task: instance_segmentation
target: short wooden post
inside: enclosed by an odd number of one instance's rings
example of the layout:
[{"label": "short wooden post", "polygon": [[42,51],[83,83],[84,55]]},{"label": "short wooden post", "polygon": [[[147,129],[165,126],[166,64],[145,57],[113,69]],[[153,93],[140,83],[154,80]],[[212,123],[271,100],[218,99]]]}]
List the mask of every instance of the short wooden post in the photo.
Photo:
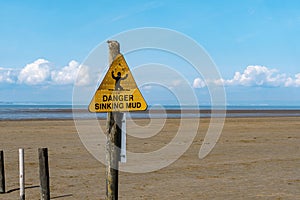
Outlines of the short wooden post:
[{"label": "short wooden post", "polygon": [[24,149],[20,148],[22,149],[19,149],[19,176],[20,192],[20,200],[25,200],[25,176],[24,169],[25,171],[24,166]]},{"label": "short wooden post", "polygon": [[0,193],[5,193],[5,176],[4,161],[4,154],[2,150],[0,152]]},{"label": "short wooden post", "polygon": [[41,200],[50,200],[50,194],[49,177],[49,173],[48,154],[48,149],[46,148],[40,148],[38,149],[39,159],[39,168],[40,184],[41,196]]},{"label": "short wooden post", "polygon": [[[118,184],[119,166],[120,156],[121,138],[121,134],[122,130],[121,127],[122,123],[123,113],[117,112],[109,112],[107,115],[106,135],[107,139],[106,152],[106,159],[107,163],[106,174],[106,200],[118,200]],[[115,58],[120,52],[120,44],[116,41],[108,41],[109,51],[109,64],[111,64]]]}]

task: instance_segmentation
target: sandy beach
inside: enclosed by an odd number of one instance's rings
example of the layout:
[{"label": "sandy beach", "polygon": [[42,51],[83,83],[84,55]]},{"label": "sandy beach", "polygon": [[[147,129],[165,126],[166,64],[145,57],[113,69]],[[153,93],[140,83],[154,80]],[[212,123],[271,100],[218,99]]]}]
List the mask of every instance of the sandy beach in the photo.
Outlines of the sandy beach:
[{"label": "sandy beach", "polygon": [[[288,199],[292,200],[300,199],[300,117],[264,117],[260,118],[250,117],[248,118],[227,118],[219,141],[211,153],[204,159],[200,160],[198,156],[199,150],[208,127],[209,118],[201,119],[201,124],[198,133],[189,149],[176,162],[165,168],[154,172],[137,174],[133,173],[120,172],[119,199],[244,199]],[[82,144],[77,133],[73,120],[25,120],[21,121],[0,121],[0,149],[4,151],[6,176],[6,194],[0,194],[0,199],[7,200],[19,199],[18,166],[18,148],[25,148],[25,161],[26,199],[39,199],[38,147],[47,147],[49,151],[51,194],[52,199],[59,199],[66,200],[71,199],[86,200],[105,199],[105,166],[95,159],[85,148]],[[168,119],[164,127],[159,135],[146,139],[137,139],[133,137],[128,137],[128,149],[137,152],[153,151],[162,147],[173,137],[180,119]],[[134,123],[147,124],[147,119],[135,119]],[[127,129],[129,133],[133,122],[128,124]],[[104,125],[106,121],[99,122]],[[194,123],[192,118],[189,123]]]}]

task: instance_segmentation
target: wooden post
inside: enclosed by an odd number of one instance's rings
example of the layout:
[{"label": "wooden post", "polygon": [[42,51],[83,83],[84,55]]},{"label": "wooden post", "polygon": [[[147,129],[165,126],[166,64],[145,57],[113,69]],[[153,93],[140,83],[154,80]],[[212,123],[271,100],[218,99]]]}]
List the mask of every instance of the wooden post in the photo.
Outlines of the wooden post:
[{"label": "wooden post", "polygon": [[0,193],[5,193],[5,177],[4,162],[4,154],[2,150],[0,152]]},{"label": "wooden post", "polygon": [[41,196],[41,200],[50,200],[50,194],[49,177],[49,173],[48,154],[48,149],[46,148],[40,148],[38,149],[39,159],[39,168],[40,184]]},{"label": "wooden post", "polygon": [[24,164],[24,149],[19,149],[19,176],[20,192],[20,200],[25,200],[25,181]]},{"label": "wooden post", "polygon": [[[118,173],[120,157],[121,137],[121,131],[122,131],[121,127],[122,123],[123,113],[117,112],[110,112],[107,114],[106,135],[107,139],[106,148],[106,159],[107,163],[106,172],[106,196],[107,200],[118,200]],[[109,51],[109,66],[120,52],[120,44],[116,41],[108,41]]]}]

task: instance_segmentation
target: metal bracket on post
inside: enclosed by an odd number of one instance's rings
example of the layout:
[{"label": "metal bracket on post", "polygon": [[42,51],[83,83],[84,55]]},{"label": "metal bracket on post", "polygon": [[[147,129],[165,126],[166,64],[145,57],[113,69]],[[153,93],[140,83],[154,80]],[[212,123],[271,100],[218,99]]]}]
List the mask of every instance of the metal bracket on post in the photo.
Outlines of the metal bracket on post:
[{"label": "metal bracket on post", "polygon": [[121,145],[121,153],[120,158],[121,163],[126,163],[126,113],[123,114],[122,124]]}]

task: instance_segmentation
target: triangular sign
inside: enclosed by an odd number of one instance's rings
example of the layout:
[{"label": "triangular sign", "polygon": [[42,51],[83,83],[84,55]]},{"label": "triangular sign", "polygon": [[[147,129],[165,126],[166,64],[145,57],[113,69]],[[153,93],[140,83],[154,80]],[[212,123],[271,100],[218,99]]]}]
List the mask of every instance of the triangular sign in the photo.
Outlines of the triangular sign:
[{"label": "triangular sign", "polygon": [[122,54],[118,54],[110,66],[105,76],[96,92],[91,101],[89,105],[89,112],[115,112],[138,111],[142,111],[147,109],[147,104],[144,99],[140,91],[137,86],[135,81],[125,60]]}]

